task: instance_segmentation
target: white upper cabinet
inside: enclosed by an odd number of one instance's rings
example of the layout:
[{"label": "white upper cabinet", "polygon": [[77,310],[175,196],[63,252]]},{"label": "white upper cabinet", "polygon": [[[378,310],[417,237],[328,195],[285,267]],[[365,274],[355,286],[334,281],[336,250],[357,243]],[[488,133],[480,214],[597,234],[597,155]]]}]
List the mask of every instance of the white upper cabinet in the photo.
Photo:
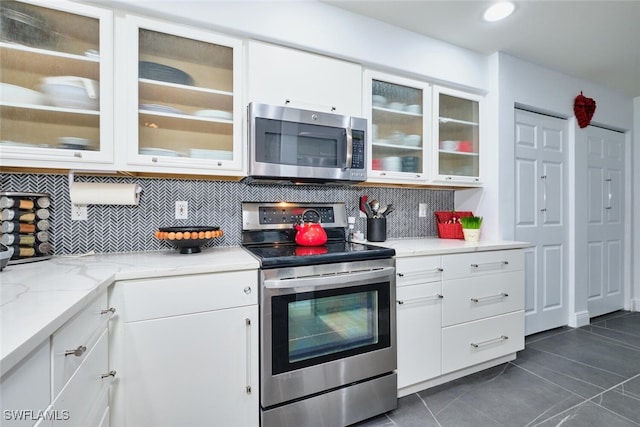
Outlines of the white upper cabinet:
[{"label": "white upper cabinet", "polygon": [[0,163],[4,166],[74,168],[80,165],[85,169],[102,169],[113,162],[113,13],[108,10],[66,1],[46,2],[29,2],[3,1],[0,5],[2,17],[0,40],[0,116],[2,123],[0,127]]},{"label": "white upper cabinet", "polygon": [[288,105],[293,107],[361,117],[363,112],[361,104],[362,92],[362,69],[360,65],[337,59],[279,46],[253,41],[247,43],[248,54],[247,71],[248,75],[247,102],[256,102],[281,106]]},{"label": "white upper cabinet", "polygon": [[471,186],[480,184],[480,165],[482,97],[464,92],[434,86],[433,101],[434,129],[433,127],[434,153],[433,180],[438,183],[455,184]]},{"label": "white upper cabinet", "polygon": [[130,171],[203,174],[208,175],[243,175],[245,150],[242,137],[241,72],[241,52],[242,44],[240,40],[165,22],[129,15],[117,22],[118,45],[125,56],[117,76],[123,78],[116,97],[123,100],[126,128],[125,142],[116,146],[126,151],[126,164],[123,168]]},{"label": "white upper cabinet", "polygon": [[373,71],[365,70],[363,105],[369,122],[368,155],[369,162],[368,175],[368,182],[419,183],[426,183],[428,179],[430,160],[431,117],[430,113],[431,97],[430,86],[423,82],[398,77]]}]

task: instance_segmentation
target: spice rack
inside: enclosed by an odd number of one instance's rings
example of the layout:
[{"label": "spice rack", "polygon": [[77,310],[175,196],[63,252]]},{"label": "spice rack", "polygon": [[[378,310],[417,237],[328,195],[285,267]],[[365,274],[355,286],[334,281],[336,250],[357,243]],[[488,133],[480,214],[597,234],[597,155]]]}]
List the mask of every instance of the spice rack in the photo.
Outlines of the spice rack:
[{"label": "spice rack", "polygon": [[0,217],[2,221],[0,225],[0,242],[14,251],[8,264],[16,264],[37,261],[51,258],[53,251],[51,243],[50,222],[50,206],[51,202],[50,195],[46,193],[8,192],[0,192]]}]

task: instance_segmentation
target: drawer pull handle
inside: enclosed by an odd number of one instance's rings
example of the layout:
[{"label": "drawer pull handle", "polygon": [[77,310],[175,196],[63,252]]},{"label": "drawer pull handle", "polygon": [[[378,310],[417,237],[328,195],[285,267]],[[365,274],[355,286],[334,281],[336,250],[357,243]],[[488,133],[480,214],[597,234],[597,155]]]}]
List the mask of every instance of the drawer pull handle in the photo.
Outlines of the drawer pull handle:
[{"label": "drawer pull handle", "polygon": [[501,266],[507,265],[509,264],[508,261],[503,261],[505,260],[501,261],[493,262],[481,264],[477,264],[473,263],[469,265],[474,268],[479,268],[482,266],[486,266],[495,265],[497,264]]},{"label": "drawer pull handle", "polygon": [[72,355],[79,357],[83,355],[86,351],[87,350],[86,346],[82,345],[80,345],[74,350],[69,350],[65,351],[65,356]]},{"label": "drawer pull handle", "polygon": [[488,345],[498,343],[504,341],[508,339],[508,336],[502,335],[502,336],[492,339],[477,343],[470,343],[471,347],[477,348]]},{"label": "drawer pull handle", "polygon": [[252,288],[249,286],[248,286],[244,288],[244,292],[247,296],[248,295],[252,293]]},{"label": "drawer pull handle", "polygon": [[434,272],[439,273],[444,271],[442,268],[438,267],[432,270],[422,270],[405,273],[397,273],[397,276],[403,278],[401,277],[405,277],[417,275],[425,273],[432,273]]},{"label": "drawer pull handle", "polygon": [[507,293],[503,292],[502,293],[495,295],[488,296],[484,297],[476,298],[470,298],[471,301],[475,303],[479,303],[479,302],[492,299],[508,297],[509,296]]},{"label": "drawer pull handle", "polygon": [[245,318],[245,324],[246,328],[245,332],[246,344],[246,358],[245,362],[246,370],[246,383],[245,390],[246,394],[252,394],[251,364],[252,357],[251,338],[251,327],[252,323],[250,318]]},{"label": "drawer pull handle", "polygon": [[116,371],[114,370],[112,370],[107,373],[101,375],[101,378],[104,379],[110,377],[115,377],[116,375]]},{"label": "drawer pull handle", "polygon": [[105,310],[101,310],[100,314],[102,315],[110,313],[113,314],[115,314],[116,310],[114,307],[110,307],[110,308]]},{"label": "drawer pull handle", "polygon": [[432,295],[434,296],[416,298],[405,300],[397,300],[397,304],[401,305],[420,302],[423,301],[429,301],[443,299],[444,297],[443,295],[439,294]]}]

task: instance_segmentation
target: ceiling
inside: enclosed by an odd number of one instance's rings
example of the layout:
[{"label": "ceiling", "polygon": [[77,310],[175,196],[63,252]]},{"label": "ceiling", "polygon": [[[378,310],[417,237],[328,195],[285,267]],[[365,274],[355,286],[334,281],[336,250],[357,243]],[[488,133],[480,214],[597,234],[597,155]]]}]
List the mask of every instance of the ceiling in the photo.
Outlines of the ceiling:
[{"label": "ceiling", "polygon": [[327,4],[381,21],[486,55],[499,51],[584,79],[634,97],[640,96],[640,0],[529,0],[525,1],[515,0],[516,10],[512,16],[503,21],[494,23],[484,22],[481,17],[486,6],[495,2],[480,0],[473,1],[453,0],[320,0]]}]

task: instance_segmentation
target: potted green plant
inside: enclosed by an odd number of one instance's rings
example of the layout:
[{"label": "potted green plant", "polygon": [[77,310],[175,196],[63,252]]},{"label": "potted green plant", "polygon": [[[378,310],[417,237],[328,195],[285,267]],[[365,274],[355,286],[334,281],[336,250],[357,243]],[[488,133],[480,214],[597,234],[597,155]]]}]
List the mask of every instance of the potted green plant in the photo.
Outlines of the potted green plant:
[{"label": "potted green plant", "polygon": [[479,242],[480,231],[483,219],[482,217],[470,216],[468,217],[460,217],[459,220],[462,226],[463,232],[464,237],[466,241],[473,242]]}]

